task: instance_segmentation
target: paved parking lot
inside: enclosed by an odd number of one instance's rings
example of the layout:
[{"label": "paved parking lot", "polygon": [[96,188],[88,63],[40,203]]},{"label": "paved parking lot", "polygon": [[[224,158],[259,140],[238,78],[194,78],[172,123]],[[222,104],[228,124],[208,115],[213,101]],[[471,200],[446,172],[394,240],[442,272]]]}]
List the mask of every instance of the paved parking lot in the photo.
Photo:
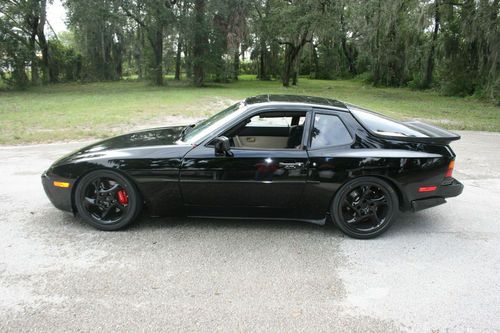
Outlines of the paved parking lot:
[{"label": "paved parking lot", "polygon": [[414,214],[403,214],[391,230],[378,239],[365,241],[346,238],[332,226],[324,227],[293,222],[270,222],[143,218],[127,231],[103,232],[92,229],[77,219],[52,207],[44,195],[39,176],[59,155],[83,145],[79,143],[0,147],[0,331],[159,331],[308,331],[312,332],[329,331],[500,331],[500,134],[463,132],[463,139],[452,146],[458,155],[455,174],[466,186],[463,194],[444,205]]}]

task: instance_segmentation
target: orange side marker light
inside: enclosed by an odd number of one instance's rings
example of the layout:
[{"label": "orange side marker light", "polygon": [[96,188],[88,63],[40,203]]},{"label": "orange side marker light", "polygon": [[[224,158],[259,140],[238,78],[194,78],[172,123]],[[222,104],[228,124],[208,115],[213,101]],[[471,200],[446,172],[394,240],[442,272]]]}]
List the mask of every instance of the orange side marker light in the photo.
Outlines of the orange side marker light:
[{"label": "orange side marker light", "polygon": [[64,188],[68,188],[70,187],[70,183],[66,182],[57,181],[53,181],[53,185],[56,187]]}]

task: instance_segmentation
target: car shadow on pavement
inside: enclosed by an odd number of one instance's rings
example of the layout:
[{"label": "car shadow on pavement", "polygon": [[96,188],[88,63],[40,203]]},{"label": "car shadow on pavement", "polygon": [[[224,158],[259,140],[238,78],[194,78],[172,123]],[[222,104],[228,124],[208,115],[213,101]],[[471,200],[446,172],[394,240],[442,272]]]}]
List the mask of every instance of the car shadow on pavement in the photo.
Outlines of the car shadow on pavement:
[{"label": "car shadow on pavement", "polygon": [[[274,232],[277,231],[322,234],[328,237],[349,238],[342,233],[330,220],[324,225],[318,225],[301,221],[289,220],[213,219],[176,217],[166,218],[150,217],[146,215],[141,215],[139,219],[126,228],[117,232],[130,232],[171,230],[194,231],[225,230],[237,231],[240,232],[245,230]],[[384,239],[401,236],[410,233],[427,233],[433,230],[439,221],[435,221],[425,212],[419,212],[415,213],[400,213],[397,217],[397,219],[387,232],[378,237]],[[75,232],[81,232],[98,231],[91,226],[85,223],[80,217],[50,209],[43,213],[43,219],[52,225],[47,227],[51,230],[58,229],[57,224],[65,230]]]},{"label": "car shadow on pavement", "polygon": [[333,224],[328,223],[324,226],[310,223],[292,220],[236,219],[197,218],[176,217],[168,218],[159,218],[144,216],[127,228],[129,230],[154,229],[169,229],[174,228],[197,229],[235,229],[233,230],[242,229],[254,230],[256,229],[277,231],[278,230],[333,233],[340,237],[341,234]]}]

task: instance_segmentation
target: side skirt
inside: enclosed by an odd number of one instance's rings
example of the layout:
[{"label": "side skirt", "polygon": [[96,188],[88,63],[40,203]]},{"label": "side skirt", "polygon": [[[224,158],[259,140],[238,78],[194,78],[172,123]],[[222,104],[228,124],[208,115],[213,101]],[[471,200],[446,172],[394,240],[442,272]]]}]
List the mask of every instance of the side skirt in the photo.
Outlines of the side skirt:
[{"label": "side skirt", "polygon": [[275,218],[253,217],[239,217],[217,216],[203,216],[189,215],[186,217],[190,218],[213,219],[236,220],[256,220],[263,221],[261,220],[268,221],[296,221],[309,223],[319,225],[325,225],[326,223],[326,217],[322,219],[308,219],[286,218]]}]

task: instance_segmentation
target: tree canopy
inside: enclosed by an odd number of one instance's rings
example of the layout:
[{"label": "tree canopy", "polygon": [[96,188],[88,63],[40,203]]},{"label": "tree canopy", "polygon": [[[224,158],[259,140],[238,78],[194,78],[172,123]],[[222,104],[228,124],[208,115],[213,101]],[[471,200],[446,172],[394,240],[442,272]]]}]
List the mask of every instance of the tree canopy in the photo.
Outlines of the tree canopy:
[{"label": "tree canopy", "polygon": [[47,0],[0,0],[0,76],[9,84],[20,88],[63,81],[119,80],[127,75],[149,80],[154,84],[163,86],[165,74],[173,74],[177,81],[184,77],[199,87],[209,81],[228,82],[238,79],[239,74],[255,74],[259,80],[280,80],[284,86],[297,85],[301,75],[320,79],[359,78],[376,85],[424,89],[435,88],[445,94],[458,96],[475,95],[500,103],[499,55],[500,51],[500,0],[63,0],[68,16],[69,36],[59,37],[52,33],[47,20]]}]

